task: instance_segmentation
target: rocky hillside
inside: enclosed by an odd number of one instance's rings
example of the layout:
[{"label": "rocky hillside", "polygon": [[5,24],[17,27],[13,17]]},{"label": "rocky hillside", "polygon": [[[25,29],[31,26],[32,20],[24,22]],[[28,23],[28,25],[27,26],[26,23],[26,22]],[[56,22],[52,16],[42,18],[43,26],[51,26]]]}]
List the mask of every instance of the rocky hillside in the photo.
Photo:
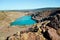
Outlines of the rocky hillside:
[{"label": "rocky hillside", "polygon": [[38,23],[34,25],[30,28],[26,28],[25,30],[19,31],[12,35],[13,36],[8,36],[6,40],[60,40],[60,14],[57,14],[51,17],[49,17],[43,21]]},{"label": "rocky hillside", "polygon": [[[0,11],[0,31],[1,29],[0,34],[0,40],[60,40],[60,8],[43,8],[41,9],[29,10],[25,10],[19,11],[21,10],[17,11],[19,10],[15,11],[17,10],[13,11],[14,10],[10,11]],[[17,19],[18,18],[24,16],[25,15],[31,15],[33,20],[37,20],[35,21],[38,22],[30,27],[23,26],[22,28],[20,27],[14,26],[16,27],[10,27],[10,23]]]},{"label": "rocky hillside", "polygon": [[[10,24],[8,23],[12,22],[18,18],[23,16],[27,14],[28,13],[20,12],[7,12],[4,11],[0,12],[0,25],[1,23],[0,27],[3,23],[4,26],[4,22],[5,23]],[[6,25],[7,24],[5,24],[5,25]]]},{"label": "rocky hillside", "polygon": [[[1,11],[0,14],[0,40],[5,40],[7,36],[11,35],[20,30],[24,29],[25,28],[20,29],[19,27],[11,27],[10,24],[12,22],[18,18],[23,16],[27,14],[28,13],[20,12],[11,12],[7,11],[9,12],[3,11]],[[13,31],[12,32],[12,30],[13,30]]]}]

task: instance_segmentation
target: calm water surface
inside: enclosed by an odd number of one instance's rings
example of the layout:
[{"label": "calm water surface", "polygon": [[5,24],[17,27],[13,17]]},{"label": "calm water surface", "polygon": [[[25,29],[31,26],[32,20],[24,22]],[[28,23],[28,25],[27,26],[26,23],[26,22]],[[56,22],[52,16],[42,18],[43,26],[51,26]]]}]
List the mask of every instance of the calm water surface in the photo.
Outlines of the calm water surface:
[{"label": "calm water surface", "polygon": [[21,17],[17,19],[13,22],[12,21],[11,26],[15,25],[16,27],[16,25],[19,26],[30,25],[32,25],[36,23],[36,21],[31,18],[33,17],[29,16],[24,16],[22,17]]}]

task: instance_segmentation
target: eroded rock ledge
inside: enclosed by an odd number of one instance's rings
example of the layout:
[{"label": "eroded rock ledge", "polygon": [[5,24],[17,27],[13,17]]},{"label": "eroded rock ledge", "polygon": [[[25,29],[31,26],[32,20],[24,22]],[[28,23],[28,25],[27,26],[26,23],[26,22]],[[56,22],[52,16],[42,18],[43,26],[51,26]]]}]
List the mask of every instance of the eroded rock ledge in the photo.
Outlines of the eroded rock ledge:
[{"label": "eroded rock ledge", "polygon": [[[46,17],[42,17],[42,19],[40,18],[40,16],[38,16],[39,14],[37,16],[35,15],[35,16],[33,16],[33,19],[34,19],[38,21],[38,23],[31,27],[31,28],[29,28],[27,30],[22,30],[23,31],[18,32],[8,37],[8,36],[6,40],[60,40],[60,11],[57,11],[53,13]],[[39,17],[39,18],[38,18]],[[38,19],[39,19],[39,20]],[[41,19],[41,20],[40,19]]]}]

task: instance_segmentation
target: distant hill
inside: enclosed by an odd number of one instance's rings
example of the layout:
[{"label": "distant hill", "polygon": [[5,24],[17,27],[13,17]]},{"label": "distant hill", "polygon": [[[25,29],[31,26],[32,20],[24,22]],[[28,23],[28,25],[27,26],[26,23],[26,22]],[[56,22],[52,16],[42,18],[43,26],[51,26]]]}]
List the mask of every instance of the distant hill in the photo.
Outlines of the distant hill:
[{"label": "distant hill", "polygon": [[40,8],[34,9],[30,9],[26,10],[28,9],[24,10],[0,10],[1,11],[5,11],[8,12],[6,11],[11,12],[34,12],[39,11],[50,10],[58,10],[59,9],[60,11],[60,7],[51,7],[47,8]]}]

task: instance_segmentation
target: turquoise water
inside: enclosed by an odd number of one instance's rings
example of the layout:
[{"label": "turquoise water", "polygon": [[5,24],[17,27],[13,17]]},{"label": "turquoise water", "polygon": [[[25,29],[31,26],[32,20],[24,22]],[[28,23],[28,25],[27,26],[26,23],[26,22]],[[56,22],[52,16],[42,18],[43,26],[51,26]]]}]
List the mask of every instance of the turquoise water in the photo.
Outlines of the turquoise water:
[{"label": "turquoise water", "polygon": [[15,25],[16,27],[16,25],[19,26],[30,25],[32,25],[36,23],[37,22],[30,17],[32,16],[25,16],[21,17],[17,19],[13,22],[12,21],[11,26]]}]

